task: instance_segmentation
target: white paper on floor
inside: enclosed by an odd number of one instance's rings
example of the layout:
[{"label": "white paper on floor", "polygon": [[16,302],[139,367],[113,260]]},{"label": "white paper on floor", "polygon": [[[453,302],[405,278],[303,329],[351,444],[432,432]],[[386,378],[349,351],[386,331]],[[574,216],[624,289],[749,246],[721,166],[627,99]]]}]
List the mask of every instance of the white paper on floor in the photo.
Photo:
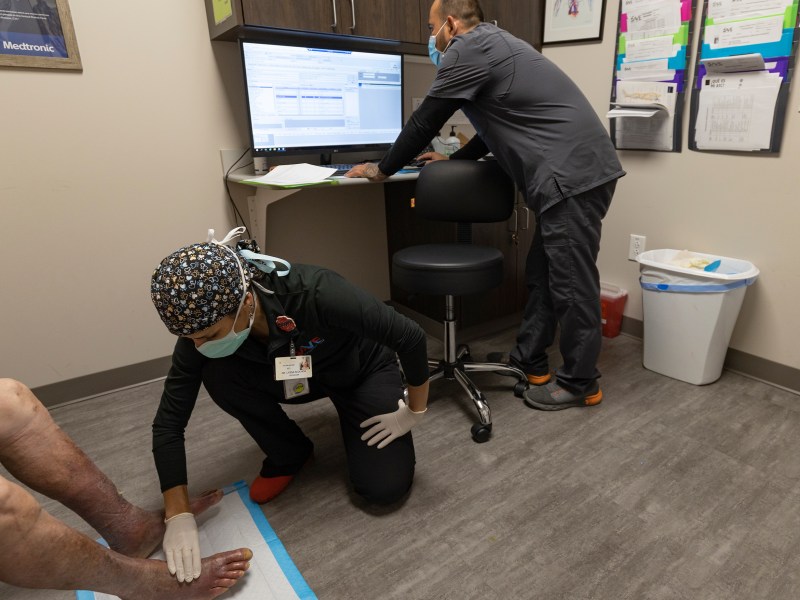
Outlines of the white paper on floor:
[{"label": "white paper on floor", "polygon": [[[227,600],[285,600],[289,599],[316,600],[316,596],[306,583],[268,522],[260,507],[249,499],[246,482],[239,482],[228,487],[222,501],[197,518],[202,556],[206,557],[216,553],[244,547],[250,548],[253,552],[249,570],[239,583],[221,597]],[[116,596],[97,592],[77,591],[77,600],[119,600]],[[159,550],[151,558],[164,560],[163,551]]]}]

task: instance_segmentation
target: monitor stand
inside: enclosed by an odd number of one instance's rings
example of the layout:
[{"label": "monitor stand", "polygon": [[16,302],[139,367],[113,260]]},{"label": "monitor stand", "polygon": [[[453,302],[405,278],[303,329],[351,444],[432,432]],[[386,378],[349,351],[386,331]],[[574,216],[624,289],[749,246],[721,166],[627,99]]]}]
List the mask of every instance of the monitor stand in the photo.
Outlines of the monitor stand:
[{"label": "monitor stand", "polygon": [[320,156],[320,166],[324,166],[331,165],[332,163],[332,154],[330,153],[321,153]]}]

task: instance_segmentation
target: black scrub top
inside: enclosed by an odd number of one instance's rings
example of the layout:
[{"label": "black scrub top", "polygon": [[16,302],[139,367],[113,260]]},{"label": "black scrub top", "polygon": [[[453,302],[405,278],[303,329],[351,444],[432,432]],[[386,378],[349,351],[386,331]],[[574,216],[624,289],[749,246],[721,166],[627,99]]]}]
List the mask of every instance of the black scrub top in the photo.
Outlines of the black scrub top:
[{"label": "black scrub top", "polygon": [[[426,336],[421,327],[368,293],[348,282],[335,272],[316,266],[295,264],[287,276],[266,275],[259,283],[267,292],[254,285],[250,288],[256,293],[269,326],[269,338],[267,342],[248,337],[233,356],[264,370],[264,376],[274,380],[275,357],[290,355],[290,342],[294,343],[296,354],[312,356],[313,379],[329,388],[345,390],[356,387],[371,372],[398,356],[409,385],[421,385],[428,379]],[[179,337],[172,355],[172,365],[166,379],[159,407],[153,423],[153,451],[162,491],[187,483],[184,441],[184,431],[196,402],[206,361],[214,360],[201,355],[190,338]],[[294,331],[285,331],[278,327],[279,317],[290,317],[295,323]],[[254,397],[253,402],[265,400],[259,397]]]}]

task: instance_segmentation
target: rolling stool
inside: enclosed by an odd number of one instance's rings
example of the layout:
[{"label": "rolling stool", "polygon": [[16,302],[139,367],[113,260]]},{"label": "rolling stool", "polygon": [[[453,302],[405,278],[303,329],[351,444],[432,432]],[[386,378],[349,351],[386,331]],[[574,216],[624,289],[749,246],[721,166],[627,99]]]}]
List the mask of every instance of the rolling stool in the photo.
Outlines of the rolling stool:
[{"label": "rolling stool", "polygon": [[[503,283],[503,253],[495,247],[472,245],[470,228],[459,227],[459,243],[416,245],[397,251],[392,258],[392,282],[409,293],[445,296],[444,357],[438,360],[428,360],[431,381],[443,378],[457,381],[474,402],[480,420],[471,427],[472,438],[481,444],[490,438],[492,429],[491,412],[486,398],[466,374],[473,371],[488,371],[515,376],[518,381],[512,390],[520,398],[528,386],[527,376],[520,370],[507,364],[471,362],[469,347],[456,342],[455,297],[489,291]],[[421,170],[416,185],[415,208],[419,216],[432,220],[456,222],[460,224],[501,222],[507,220],[514,210],[514,185],[495,161],[442,160],[430,163]]]}]

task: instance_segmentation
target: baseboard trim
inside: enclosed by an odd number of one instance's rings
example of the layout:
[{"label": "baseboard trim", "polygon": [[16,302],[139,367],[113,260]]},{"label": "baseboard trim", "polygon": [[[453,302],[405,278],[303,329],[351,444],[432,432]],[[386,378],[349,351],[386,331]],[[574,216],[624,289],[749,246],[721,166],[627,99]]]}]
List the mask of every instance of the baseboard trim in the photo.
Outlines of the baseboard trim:
[{"label": "baseboard trim", "polygon": [[[800,394],[800,369],[795,368],[768,360],[730,347],[727,352],[723,368],[796,394]],[[644,337],[644,325],[642,321],[623,316],[621,328],[622,333],[641,339]]]},{"label": "baseboard trim", "polygon": [[171,355],[156,359],[88,375],[34,388],[32,390],[39,400],[48,408],[94,397],[138,385],[165,377],[171,365]]},{"label": "baseboard trim", "polygon": [[[147,361],[34,388],[34,393],[44,405],[50,408],[60,405],[90,398],[164,378],[171,365],[171,355]],[[800,370],[734,349],[729,348],[723,368],[800,395]],[[466,341],[494,333],[520,322],[520,315],[511,315],[482,325],[472,326],[459,332],[461,340]],[[418,322],[429,336],[442,340],[443,328],[441,323],[399,304],[388,302],[400,312]],[[621,333],[643,340],[644,326],[642,321],[622,316]]]},{"label": "baseboard trim", "polygon": [[620,331],[626,334],[639,339],[643,339],[643,322],[639,320],[623,316]]}]

